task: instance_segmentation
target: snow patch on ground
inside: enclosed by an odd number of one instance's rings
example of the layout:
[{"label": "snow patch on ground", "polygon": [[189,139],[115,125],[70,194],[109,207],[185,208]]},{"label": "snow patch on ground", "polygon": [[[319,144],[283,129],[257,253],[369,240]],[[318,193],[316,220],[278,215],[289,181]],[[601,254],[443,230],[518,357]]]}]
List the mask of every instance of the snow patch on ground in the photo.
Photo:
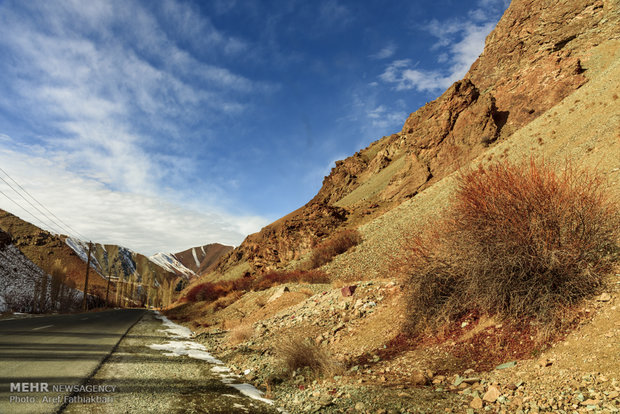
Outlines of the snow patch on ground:
[{"label": "snow patch on ground", "polygon": [[269,404],[273,404],[272,400],[264,398],[261,396],[263,393],[250,384],[245,383],[241,384],[227,384],[236,389],[242,393],[242,394],[247,396],[253,399],[261,401]]},{"label": "snow patch on ground", "polygon": [[[211,369],[214,372],[219,374],[223,383],[237,390],[247,397],[273,405],[273,401],[269,399],[262,397],[262,392],[250,384],[244,383],[235,383],[239,376],[232,373],[230,369],[221,361],[209,354],[204,346],[195,342],[194,341],[169,341],[163,344],[155,344],[147,345],[152,349],[166,351],[165,356],[181,356],[185,355],[192,358],[204,360],[214,365]],[[190,330],[173,322],[158,312],[157,311],[155,317],[161,320],[166,328],[164,331],[172,338],[185,339],[190,338],[192,334]]]},{"label": "snow patch on ground", "polygon": [[167,327],[165,330],[168,335],[174,338],[190,338],[192,335],[192,331],[188,328],[177,324],[171,321],[166,317],[162,315],[157,312],[155,318],[162,320],[163,325]]},{"label": "snow patch on ground", "polygon": [[245,411],[248,411],[248,408],[240,404],[236,403],[235,404],[234,402],[233,407],[241,409]]}]

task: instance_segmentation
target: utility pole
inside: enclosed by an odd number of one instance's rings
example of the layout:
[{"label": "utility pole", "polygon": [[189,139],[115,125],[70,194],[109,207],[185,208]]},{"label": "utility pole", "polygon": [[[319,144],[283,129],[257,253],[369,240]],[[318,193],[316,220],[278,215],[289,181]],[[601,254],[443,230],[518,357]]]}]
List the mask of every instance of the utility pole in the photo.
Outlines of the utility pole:
[{"label": "utility pole", "polygon": [[83,311],[87,311],[87,298],[88,284],[89,274],[91,255],[92,246],[92,242],[90,241],[89,240],[87,262],[85,279],[84,292],[82,307]]},{"label": "utility pole", "polygon": [[106,290],[105,304],[107,304],[104,306],[109,306],[108,298],[110,285],[111,277],[111,276],[108,271],[108,278]]}]

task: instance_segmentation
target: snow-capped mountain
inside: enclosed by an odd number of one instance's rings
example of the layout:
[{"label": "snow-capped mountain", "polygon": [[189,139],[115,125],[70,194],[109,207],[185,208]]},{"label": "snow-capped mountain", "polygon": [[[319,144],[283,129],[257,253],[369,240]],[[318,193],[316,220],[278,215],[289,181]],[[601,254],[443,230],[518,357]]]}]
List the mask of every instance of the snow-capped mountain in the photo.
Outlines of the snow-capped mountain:
[{"label": "snow-capped mountain", "polygon": [[176,258],[174,254],[170,254],[161,252],[149,257],[149,260],[161,267],[172,273],[175,273],[186,278],[189,278],[197,276],[195,272],[187,267]]}]

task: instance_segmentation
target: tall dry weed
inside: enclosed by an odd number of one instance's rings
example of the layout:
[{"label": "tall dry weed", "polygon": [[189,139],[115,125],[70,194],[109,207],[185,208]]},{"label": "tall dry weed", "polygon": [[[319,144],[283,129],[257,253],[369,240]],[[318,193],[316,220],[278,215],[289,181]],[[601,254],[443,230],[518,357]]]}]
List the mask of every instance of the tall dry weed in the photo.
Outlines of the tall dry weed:
[{"label": "tall dry weed", "polygon": [[290,336],[282,339],[278,346],[277,353],[281,361],[286,372],[291,373],[303,369],[309,369],[315,376],[330,376],[339,373],[341,369],[340,365],[331,357],[327,351],[320,347],[310,339],[302,336]]}]

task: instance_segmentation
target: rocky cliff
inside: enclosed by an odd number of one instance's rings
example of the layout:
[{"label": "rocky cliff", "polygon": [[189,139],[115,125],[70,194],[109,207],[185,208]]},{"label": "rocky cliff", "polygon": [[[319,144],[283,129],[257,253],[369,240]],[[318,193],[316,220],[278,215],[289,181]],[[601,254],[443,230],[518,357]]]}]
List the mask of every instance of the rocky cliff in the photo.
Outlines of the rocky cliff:
[{"label": "rocky cliff", "polygon": [[338,228],[358,225],[382,214],[417,194],[529,123],[586,83],[598,68],[587,63],[591,49],[606,40],[620,38],[620,1],[614,0],[514,0],[496,27],[487,37],[485,49],[462,80],[456,82],[438,98],[408,116],[401,131],[379,140],[345,160],[337,162],[318,193],[308,204],[250,236],[218,264],[218,274],[239,273],[239,269],[251,273],[284,266],[308,252],[313,242],[325,237]]}]

